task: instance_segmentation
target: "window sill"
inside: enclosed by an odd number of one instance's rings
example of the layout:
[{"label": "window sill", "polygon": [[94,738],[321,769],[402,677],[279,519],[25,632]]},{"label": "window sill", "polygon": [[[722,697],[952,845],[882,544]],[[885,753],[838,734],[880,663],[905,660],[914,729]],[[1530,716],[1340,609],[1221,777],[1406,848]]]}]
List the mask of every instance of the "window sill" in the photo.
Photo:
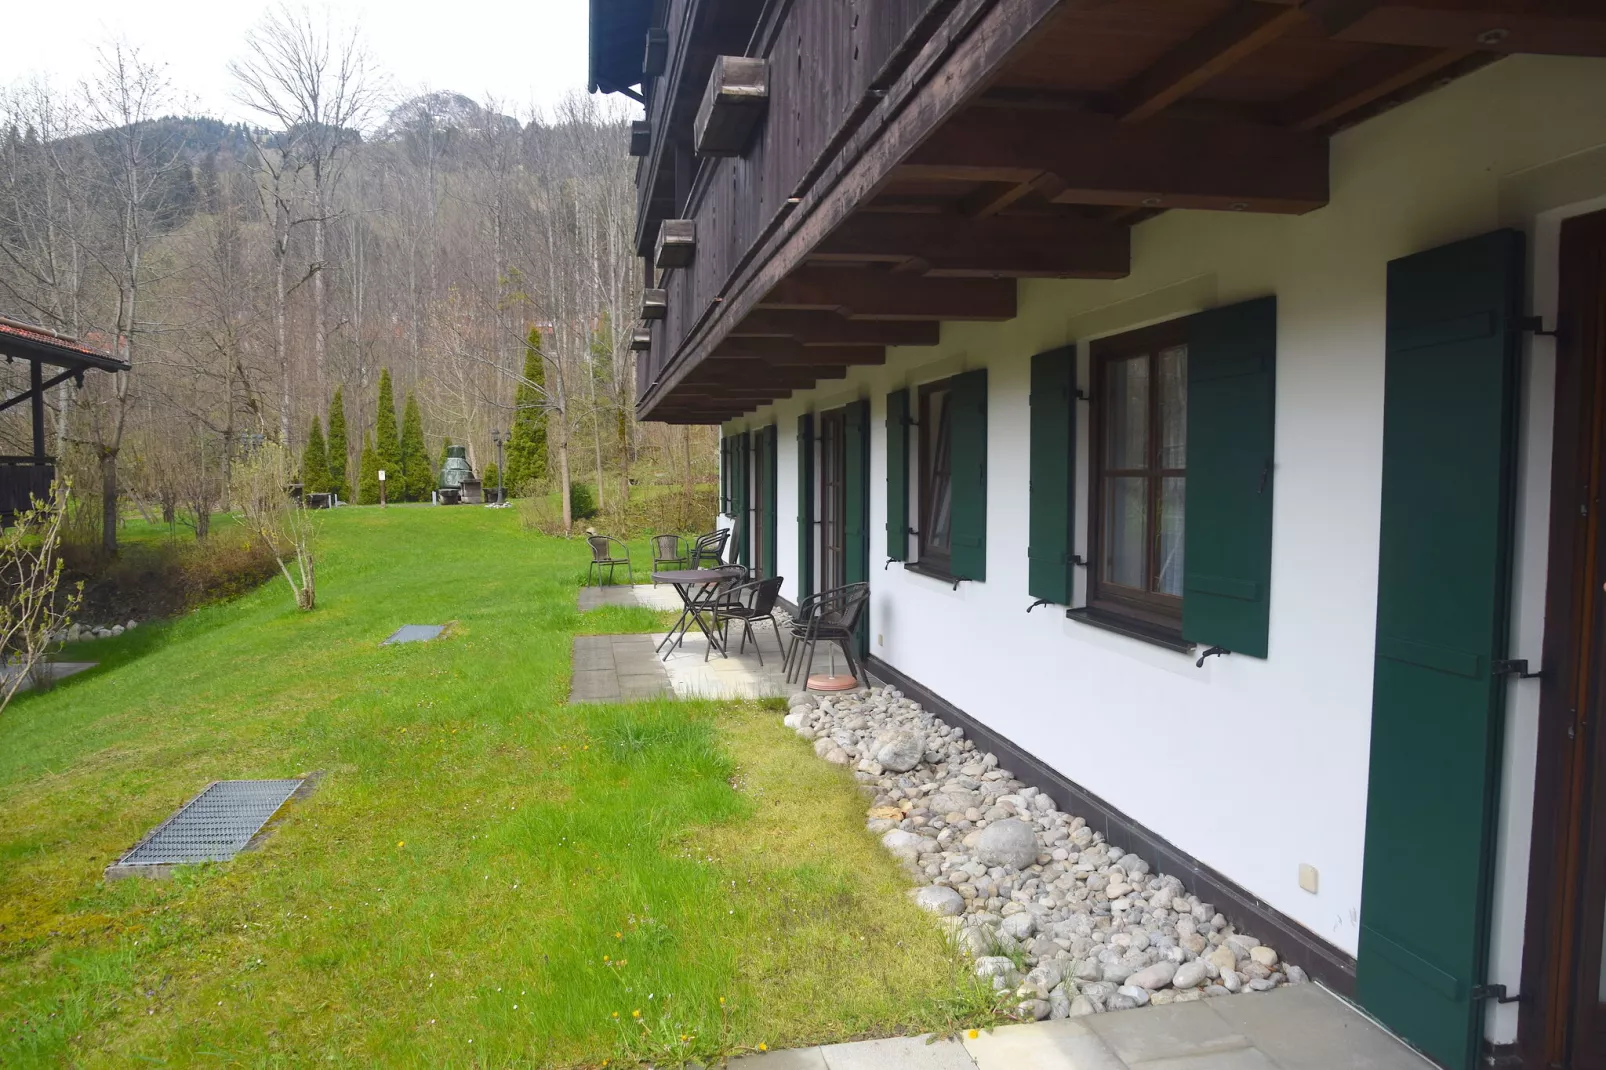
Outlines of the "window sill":
[{"label": "window sill", "polygon": [[1148,623],[1113,615],[1107,612],[1085,607],[1080,607],[1066,610],[1067,619],[1185,654],[1189,654],[1194,650],[1195,644],[1182,638],[1180,634]]},{"label": "window sill", "polygon": [[970,582],[968,578],[955,576],[944,570],[917,562],[905,562],[903,566],[905,570],[953,585],[957,590],[957,585],[961,582]]}]

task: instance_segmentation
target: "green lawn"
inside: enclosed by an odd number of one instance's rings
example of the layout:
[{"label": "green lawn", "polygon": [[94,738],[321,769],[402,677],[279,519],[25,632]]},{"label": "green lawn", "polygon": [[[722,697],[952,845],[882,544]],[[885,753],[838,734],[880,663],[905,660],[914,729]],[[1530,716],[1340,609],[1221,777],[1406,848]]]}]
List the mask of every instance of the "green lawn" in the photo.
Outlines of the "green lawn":
[{"label": "green lawn", "polygon": [[[614,608],[578,615],[574,592],[588,556],[584,544],[525,534],[513,509],[343,508],[326,517],[317,611],[296,613],[280,580],[240,600],[84,647],[103,667],[0,713],[0,1066],[262,1065],[583,1066],[713,1054],[982,1022],[988,1002],[960,973],[936,929],[902,894],[907,882],[863,830],[863,802],[846,773],[822,762],[761,705],[706,702],[567,707],[572,635],[661,628],[658,613]],[[316,793],[289,808],[263,849],[166,880],[102,881],[101,869],[210,780],[321,773]],[[449,623],[449,639],[383,649],[377,642],[401,623]]]}]

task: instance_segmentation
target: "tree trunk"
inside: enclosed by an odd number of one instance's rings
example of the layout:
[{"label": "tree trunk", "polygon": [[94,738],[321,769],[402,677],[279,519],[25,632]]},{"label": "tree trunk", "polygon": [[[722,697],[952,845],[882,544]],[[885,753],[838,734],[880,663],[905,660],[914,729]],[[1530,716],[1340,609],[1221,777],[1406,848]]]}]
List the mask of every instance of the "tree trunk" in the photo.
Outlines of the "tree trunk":
[{"label": "tree trunk", "polygon": [[116,450],[102,450],[100,461],[102,520],[102,549],[108,554],[116,554],[118,546],[118,507],[117,454]]},{"label": "tree trunk", "polygon": [[326,211],[323,192],[320,187],[317,193],[317,216],[314,221],[313,240],[313,263],[311,267],[313,291],[313,321],[314,381],[321,403],[327,405],[329,392],[326,387],[326,297],[324,273],[324,263],[326,232]]}]

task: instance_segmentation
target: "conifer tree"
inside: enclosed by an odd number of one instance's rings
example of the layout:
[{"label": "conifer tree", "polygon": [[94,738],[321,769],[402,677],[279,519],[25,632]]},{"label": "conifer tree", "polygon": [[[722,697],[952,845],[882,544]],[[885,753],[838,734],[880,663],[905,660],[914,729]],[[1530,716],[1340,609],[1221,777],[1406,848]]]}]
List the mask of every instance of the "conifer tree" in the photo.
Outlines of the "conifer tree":
[{"label": "conifer tree", "polygon": [[378,504],[380,497],[378,474],[380,463],[370,436],[365,434],[360,456],[358,494],[358,504]]},{"label": "conifer tree", "polygon": [[379,468],[387,470],[387,478],[394,480],[399,478],[401,463],[400,447],[391,379],[388,368],[383,368],[380,375],[376,416],[375,450]]},{"label": "conifer tree", "polygon": [[428,501],[435,486],[434,470],[425,443],[420,413],[414,394],[410,390],[406,396],[400,441],[401,474],[403,494],[397,496],[401,501]]},{"label": "conifer tree", "polygon": [[327,452],[331,489],[343,500],[350,500],[351,490],[347,477],[349,454],[346,423],[343,406],[343,388],[337,388],[331,402],[328,419]]},{"label": "conifer tree", "polygon": [[511,493],[520,493],[547,477],[547,416],[544,393],[545,370],[541,349],[540,329],[532,327],[527,339],[523,378],[515,392],[513,421],[505,457],[505,479]]},{"label": "conifer tree", "polygon": [[332,485],[324,436],[318,419],[315,415],[312,421],[307,445],[302,456],[301,474],[304,493],[327,493]]}]

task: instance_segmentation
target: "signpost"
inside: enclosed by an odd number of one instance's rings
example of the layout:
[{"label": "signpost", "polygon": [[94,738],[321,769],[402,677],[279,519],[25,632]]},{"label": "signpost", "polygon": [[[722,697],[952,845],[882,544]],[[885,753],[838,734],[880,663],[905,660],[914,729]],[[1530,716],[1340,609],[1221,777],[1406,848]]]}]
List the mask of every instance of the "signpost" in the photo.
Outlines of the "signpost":
[{"label": "signpost", "polygon": [[378,476],[380,495],[380,503],[383,508],[387,505],[386,487],[386,471],[382,469],[378,471]]}]

